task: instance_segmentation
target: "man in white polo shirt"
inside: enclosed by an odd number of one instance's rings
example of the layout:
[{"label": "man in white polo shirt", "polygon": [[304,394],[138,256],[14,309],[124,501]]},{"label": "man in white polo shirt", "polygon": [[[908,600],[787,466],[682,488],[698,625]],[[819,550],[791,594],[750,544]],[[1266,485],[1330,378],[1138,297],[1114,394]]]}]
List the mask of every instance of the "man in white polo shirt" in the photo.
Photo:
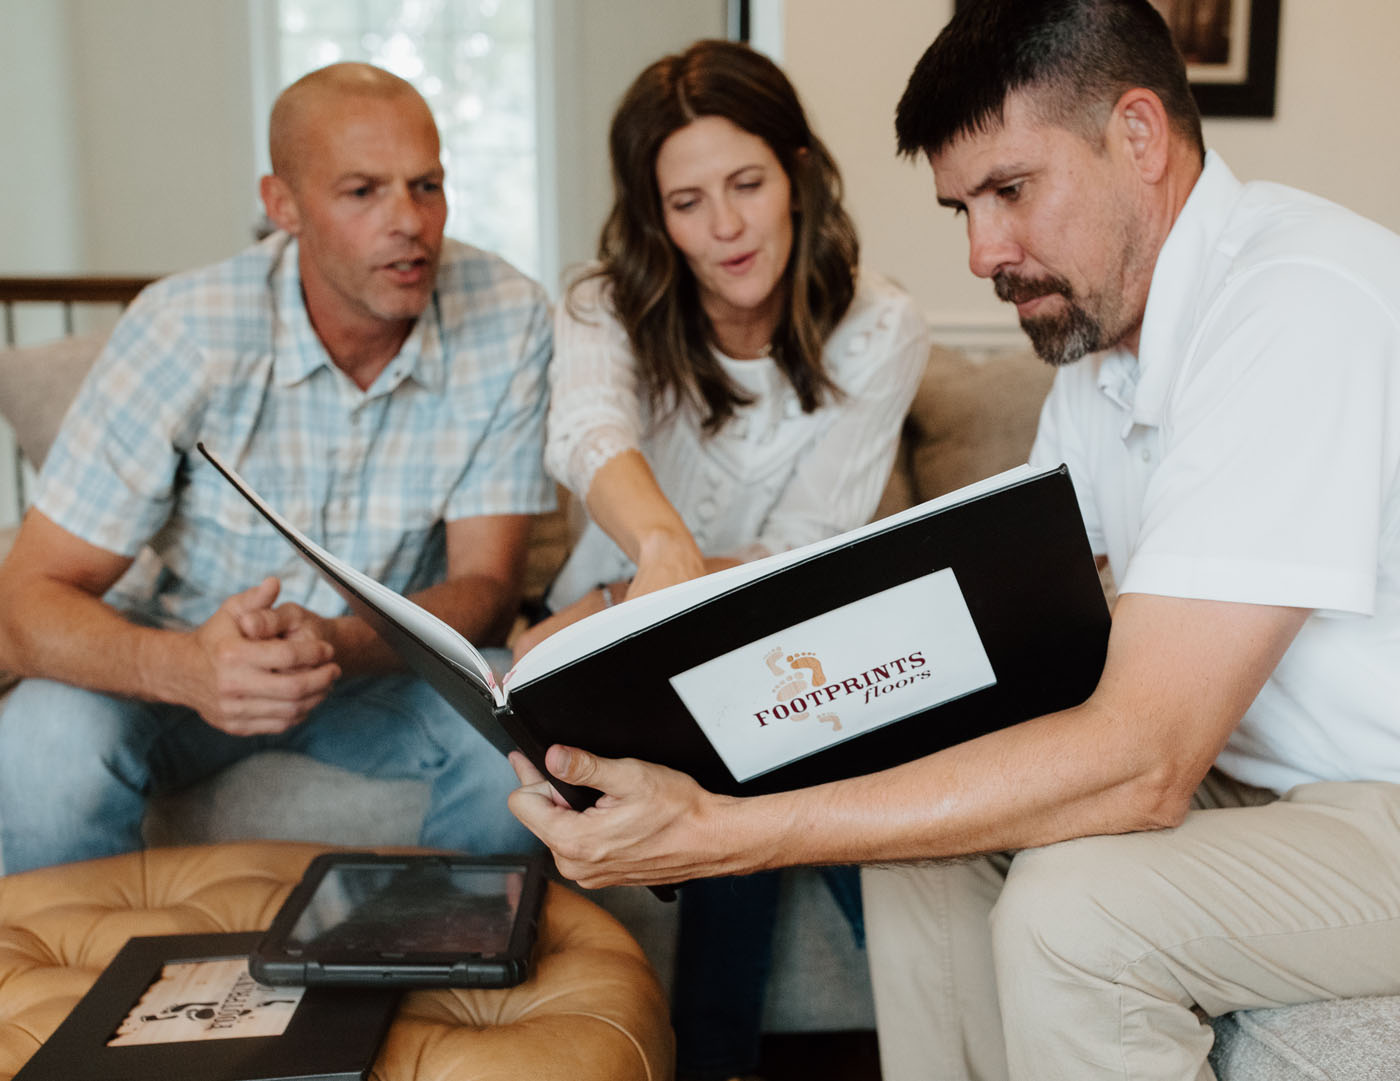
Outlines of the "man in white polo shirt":
[{"label": "man in white polo shirt", "polygon": [[524,762],[512,809],[556,851],[562,871],[587,885],[665,882],[800,863],[907,863],[864,871],[866,915],[885,1078],[1209,1079],[1212,1035],[1201,1014],[1400,991],[1400,237],[1329,203],[1273,184],[1241,184],[1204,145],[1181,58],[1149,0],[981,0],[962,7],[915,68],[896,115],[901,150],[930,160],[939,202],[966,218],[972,270],[1012,304],[1039,355],[1062,368],[1044,410],[1034,461],[1069,464],[1094,547],[1109,563],[1120,588],[1102,680],[1087,701],[878,774],[812,789],[739,800],[714,796],[669,770],[553,747],[549,767],[561,779],[608,793],[586,816],[561,808]]}]

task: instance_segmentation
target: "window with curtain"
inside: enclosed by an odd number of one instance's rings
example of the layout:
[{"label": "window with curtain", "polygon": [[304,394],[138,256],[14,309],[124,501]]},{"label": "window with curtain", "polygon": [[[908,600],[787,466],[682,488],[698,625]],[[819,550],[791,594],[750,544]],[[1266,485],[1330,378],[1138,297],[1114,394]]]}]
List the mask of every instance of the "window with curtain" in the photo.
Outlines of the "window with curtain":
[{"label": "window with curtain", "polygon": [[403,77],[420,91],[432,109],[440,131],[449,205],[448,234],[501,254],[526,273],[539,277],[542,261],[539,221],[539,170],[537,108],[536,0],[276,0],[277,86],[284,86],[307,72],[342,59],[370,62]]}]

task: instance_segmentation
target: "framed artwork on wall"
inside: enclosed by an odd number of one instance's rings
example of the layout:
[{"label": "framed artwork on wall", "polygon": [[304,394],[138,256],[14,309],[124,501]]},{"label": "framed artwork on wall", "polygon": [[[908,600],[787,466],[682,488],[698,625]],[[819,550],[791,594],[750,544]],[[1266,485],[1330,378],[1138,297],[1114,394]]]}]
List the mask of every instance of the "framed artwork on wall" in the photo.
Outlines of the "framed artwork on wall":
[{"label": "framed artwork on wall", "polygon": [[750,42],[751,34],[751,19],[750,0],[726,0],[726,20],[728,37],[732,40],[746,43]]},{"label": "framed artwork on wall", "polygon": [[[1276,81],[1281,0],[1149,0],[1163,16],[1186,60],[1192,89],[1202,116],[1273,117],[1275,110]],[[958,10],[978,0],[956,0]]]},{"label": "framed artwork on wall", "polygon": [[1203,116],[1270,117],[1274,116],[1280,9],[1281,0],[1150,0],[1165,19],[1186,59],[1193,92]]}]

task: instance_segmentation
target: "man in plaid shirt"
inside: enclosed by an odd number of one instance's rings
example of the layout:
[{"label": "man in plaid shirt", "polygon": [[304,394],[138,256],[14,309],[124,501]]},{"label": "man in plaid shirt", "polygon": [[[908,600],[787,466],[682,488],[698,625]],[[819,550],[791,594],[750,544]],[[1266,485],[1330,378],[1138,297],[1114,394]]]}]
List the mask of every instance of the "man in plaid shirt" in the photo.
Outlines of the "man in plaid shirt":
[{"label": "man in plaid shirt", "polygon": [[0,574],[0,665],[26,676],[0,716],[0,833],[7,872],[136,849],[147,796],[181,788],[263,748],[286,748],[371,776],[425,778],[432,786],[421,842],[456,849],[505,852],[531,843],[505,807],[515,779],[506,761],[392,653],[194,451],[200,440],[233,464],[263,496],[313,540],[441,617],[478,645],[502,644],[518,603],[530,515],[549,508],[554,495],[541,461],[551,320],[543,290],[497,257],[443,238],[446,209],[436,127],[425,103],[407,83],[367,64],[337,64],[304,77],[279,96],[270,123],[273,175],[263,178],[260,194],[277,233],[228,261],[155,283],[126,312],[71,410],[41,475],[35,503]]}]

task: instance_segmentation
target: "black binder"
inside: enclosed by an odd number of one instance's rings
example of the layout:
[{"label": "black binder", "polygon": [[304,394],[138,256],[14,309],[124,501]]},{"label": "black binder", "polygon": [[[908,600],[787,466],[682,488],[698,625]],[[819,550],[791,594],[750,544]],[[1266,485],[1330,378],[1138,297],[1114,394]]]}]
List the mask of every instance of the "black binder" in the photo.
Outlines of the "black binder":
[{"label": "black binder", "polygon": [[399,996],[398,989],[307,989],[280,1034],[114,1046],[109,1043],[166,965],[235,958],[244,961],[262,936],[261,932],[133,936],[121,949],[66,1018],[18,1072],[13,1081],[142,1081],[194,1078],[204,1081],[362,1081],[369,1076],[380,1044],[394,1016]]},{"label": "black binder", "polygon": [[[553,742],[574,745],[607,757],[635,757],[681,770],[715,793],[749,795],[804,787],[888,768],[1002,727],[1083,702],[1098,684],[1107,648],[1109,614],[1066,467],[1035,473],[1025,467],[836,538],[733,572],[710,577],[700,600],[683,585],[602,613],[570,628],[576,647],[566,659],[527,674],[524,661],[503,694],[473,661],[436,646],[415,615],[404,619],[403,597],[383,604],[383,587],[365,583],[268,509],[232,471],[201,445],[200,449],[417,672],[502,751],[517,746],[545,776],[544,753]],[[996,680],[990,686],[912,711],[894,721],[745,779],[735,777],[672,685],[672,678],[739,646],[946,568],[953,570]],[[644,601],[658,617],[611,638],[601,617]],[[559,792],[578,810],[591,805],[599,793],[554,781]],[[675,591],[675,610],[665,610],[666,595]]]}]

